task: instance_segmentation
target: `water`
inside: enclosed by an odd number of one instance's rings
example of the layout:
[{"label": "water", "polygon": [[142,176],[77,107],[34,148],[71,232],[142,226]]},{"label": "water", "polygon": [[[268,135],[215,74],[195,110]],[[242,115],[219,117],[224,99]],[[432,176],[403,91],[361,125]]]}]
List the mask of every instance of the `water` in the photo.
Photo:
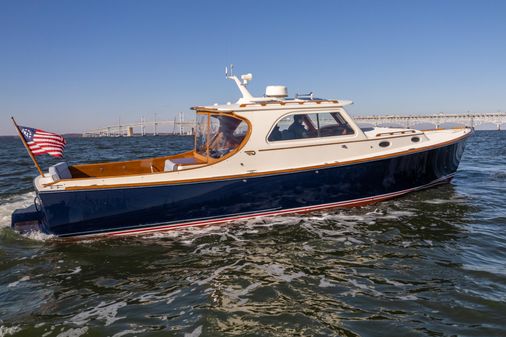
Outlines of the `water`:
[{"label": "water", "polygon": [[[232,224],[146,236],[73,243],[61,243],[42,235],[21,236],[8,229],[12,209],[31,204],[33,198],[31,180],[36,173],[18,139],[0,138],[0,336],[231,336],[236,335],[259,336],[506,336],[506,132],[478,132],[469,142],[453,183],[367,207],[243,221]],[[124,139],[70,139],[66,155],[70,162],[131,158],[177,152],[192,146],[192,138],[147,137]],[[55,160],[45,157],[41,166],[46,167]]]}]

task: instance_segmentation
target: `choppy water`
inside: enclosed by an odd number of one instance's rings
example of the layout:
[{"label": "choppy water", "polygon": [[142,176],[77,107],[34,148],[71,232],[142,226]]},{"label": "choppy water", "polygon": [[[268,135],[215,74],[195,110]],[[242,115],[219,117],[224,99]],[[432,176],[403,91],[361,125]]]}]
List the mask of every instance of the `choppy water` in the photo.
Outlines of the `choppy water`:
[{"label": "choppy water", "polygon": [[[266,336],[506,336],[506,132],[478,132],[469,142],[458,173],[451,184],[366,207],[244,221],[229,225],[187,230],[149,236],[74,243],[61,243],[40,235],[20,236],[9,229],[10,213],[16,208],[30,204],[33,199],[31,180],[35,173],[18,139],[0,138],[0,336],[231,336],[235,335]],[[177,152],[192,146],[191,138],[147,137],[124,139],[70,139],[66,154],[70,162],[121,159]],[[52,159],[46,158],[41,165],[47,167]]]}]

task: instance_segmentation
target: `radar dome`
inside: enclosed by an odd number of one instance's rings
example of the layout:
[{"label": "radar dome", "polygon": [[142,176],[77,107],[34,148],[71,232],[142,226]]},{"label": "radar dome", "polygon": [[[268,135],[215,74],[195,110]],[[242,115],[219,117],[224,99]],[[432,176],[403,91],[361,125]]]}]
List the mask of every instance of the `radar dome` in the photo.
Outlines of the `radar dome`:
[{"label": "radar dome", "polygon": [[284,98],[288,96],[288,91],[286,86],[278,85],[272,85],[266,87],[265,96],[268,97],[280,98]]}]

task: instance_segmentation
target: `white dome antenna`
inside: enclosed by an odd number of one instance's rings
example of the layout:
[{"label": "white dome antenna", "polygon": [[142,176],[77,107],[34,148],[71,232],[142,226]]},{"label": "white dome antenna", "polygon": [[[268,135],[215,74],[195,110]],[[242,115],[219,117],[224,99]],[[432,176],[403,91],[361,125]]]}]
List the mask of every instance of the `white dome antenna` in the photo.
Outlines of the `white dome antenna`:
[{"label": "white dome antenna", "polygon": [[288,90],[286,86],[278,85],[271,85],[266,87],[265,95],[266,97],[279,98],[277,99],[286,98],[288,95]]}]

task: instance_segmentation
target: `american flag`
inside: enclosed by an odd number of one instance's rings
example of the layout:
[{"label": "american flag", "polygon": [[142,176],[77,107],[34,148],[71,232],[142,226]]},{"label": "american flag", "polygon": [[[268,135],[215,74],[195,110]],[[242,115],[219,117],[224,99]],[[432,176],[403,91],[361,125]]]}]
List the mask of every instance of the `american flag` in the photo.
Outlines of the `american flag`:
[{"label": "american flag", "polygon": [[52,156],[59,157],[63,157],[63,153],[64,147],[66,143],[65,139],[61,136],[57,134],[48,132],[39,129],[29,128],[31,127],[18,126],[31,151],[35,156],[47,153]]}]

